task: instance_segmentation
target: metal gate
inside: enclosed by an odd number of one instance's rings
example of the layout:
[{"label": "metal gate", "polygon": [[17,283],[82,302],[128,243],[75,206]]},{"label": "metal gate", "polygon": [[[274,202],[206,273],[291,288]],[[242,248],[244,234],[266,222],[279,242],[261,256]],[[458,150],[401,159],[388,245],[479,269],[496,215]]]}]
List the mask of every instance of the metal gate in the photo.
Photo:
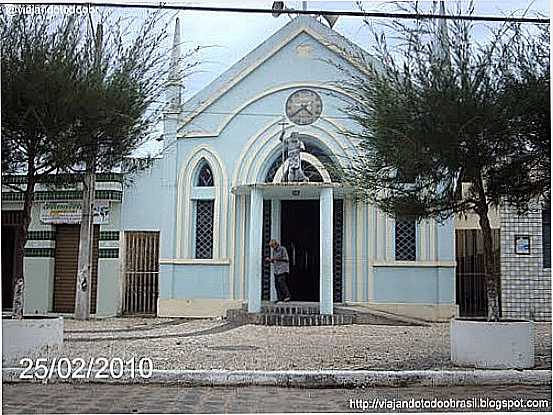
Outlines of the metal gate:
[{"label": "metal gate", "polygon": [[[462,230],[456,230],[456,295],[457,303],[459,306],[459,313],[461,317],[486,317],[487,311],[486,274],[485,275],[483,252],[483,238],[481,230],[473,229],[464,229]],[[500,272],[500,229],[492,229],[492,246],[494,253],[494,263],[498,276]]]},{"label": "metal gate", "polygon": [[343,236],[343,199],[335,199],[333,209],[333,301],[340,304],[343,300]]},{"label": "metal gate", "polygon": [[263,200],[263,225],[262,267],[262,301],[270,301],[271,281],[271,268],[270,264],[263,259],[271,256],[271,249],[268,245],[271,237],[271,218],[272,206],[270,200]]},{"label": "metal gate", "polygon": [[159,232],[141,231],[134,231],[130,232],[125,232],[125,272],[124,291],[123,314],[156,314],[157,310],[157,303],[159,287]]}]

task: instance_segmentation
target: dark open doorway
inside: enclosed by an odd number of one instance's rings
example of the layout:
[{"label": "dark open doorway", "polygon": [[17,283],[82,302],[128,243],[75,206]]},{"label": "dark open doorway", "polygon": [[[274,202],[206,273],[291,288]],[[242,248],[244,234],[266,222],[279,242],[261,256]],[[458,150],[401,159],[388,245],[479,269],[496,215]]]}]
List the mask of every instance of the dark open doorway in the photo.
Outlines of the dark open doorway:
[{"label": "dark open doorway", "polygon": [[281,235],[282,243],[288,251],[290,262],[290,275],[288,281],[293,301],[308,301],[319,302],[320,245],[319,241],[320,235],[319,200],[301,200],[293,201],[283,200],[281,204]]},{"label": "dark open doorway", "polygon": [[12,309],[14,289],[13,284],[13,279],[16,265],[15,248],[17,233],[17,228],[14,226],[2,226],[2,304],[2,310],[10,310]]},{"label": "dark open doorway", "polygon": [[18,210],[12,211],[2,211],[2,225],[1,229],[2,233],[1,273],[2,285],[2,310],[12,310],[13,305],[14,285],[15,274],[23,272],[23,253],[16,254],[16,246],[21,237],[22,233],[21,225],[23,221],[23,211]]}]

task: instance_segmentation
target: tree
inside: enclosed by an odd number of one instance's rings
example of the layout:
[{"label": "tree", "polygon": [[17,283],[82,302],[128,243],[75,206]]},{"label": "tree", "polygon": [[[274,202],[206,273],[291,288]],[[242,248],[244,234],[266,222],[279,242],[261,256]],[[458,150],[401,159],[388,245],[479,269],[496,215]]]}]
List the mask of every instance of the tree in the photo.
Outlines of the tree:
[{"label": "tree", "polygon": [[[2,175],[13,173],[26,174],[26,182],[21,186],[10,186],[23,193],[23,214],[19,238],[16,238],[15,255],[23,259],[34,198],[35,186],[48,175],[65,169],[75,163],[75,150],[66,139],[75,127],[77,96],[75,92],[78,81],[75,50],[79,40],[78,29],[71,18],[64,18],[53,21],[48,14],[16,14],[10,16],[1,8],[0,13],[1,39],[2,153]],[[13,318],[23,318],[23,305],[24,275],[23,264],[18,262],[14,271],[14,293]]]},{"label": "tree", "polygon": [[[392,33],[390,37],[375,29],[374,59],[359,60],[360,73],[348,73],[348,80],[343,86],[355,99],[343,108],[356,126],[346,133],[358,142],[358,155],[351,160],[351,165],[342,172],[345,182],[353,186],[358,196],[373,203],[388,214],[443,220],[457,213],[477,213],[483,234],[488,310],[488,320],[499,320],[499,279],[493,263],[491,227],[488,216],[489,209],[502,203],[513,203],[522,213],[534,201],[549,193],[550,181],[549,27],[505,25],[492,30],[490,37],[480,45],[475,41],[473,23],[466,21],[454,21],[448,25],[439,19],[428,19],[409,24],[394,20],[388,27]],[[468,192],[460,197],[461,183],[468,183]]]},{"label": "tree", "polygon": [[[18,241],[16,251],[22,258],[30,222],[35,185],[54,172],[73,172],[83,177],[83,211],[77,285],[76,318],[89,317],[92,225],[96,172],[121,168],[124,160],[152,136],[164,106],[160,101],[170,71],[175,82],[187,75],[197,62],[180,65],[179,61],[187,59],[197,52],[198,48],[189,51],[182,56],[174,56],[173,64],[169,65],[168,48],[164,43],[167,37],[169,20],[160,12],[150,13],[137,25],[125,17],[115,17],[111,14],[100,14],[99,21],[95,26],[91,15],[59,18],[48,13],[28,15],[17,13],[10,17],[2,8],[2,174],[17,173],[26,174],[26,186],[15,189],[24,192],[22,236]],[[14,273],[20,288],[15,290],[14,316],[21,318],[23,314],[23,266]],[[104,27],[109,28],[104,36]]]},{"label": "tree", "polygon": [[[117,167],[149,138],[158,122],[163,106],[158,104],[169,80],[179,84],[189,71],[197,65],[197,60],[181,64],[181,60],[190,58],[199,48],[188,51],[184,56],[180,56],[180,34],[176,34],[172,49],[172,60],[170,60],[164,43],[168,35],[167,24],[159,28],[157,23],[163,18],[159,11],[147,15],[134,34],[125,19],[102,14],[96,27],[91,23],[88,28],[89,33],[80,61],[82,106],[80,106],[78,128],[74,130],[74,139],[77,145],[79,158],[84,169],[84,195],[79,250],[75,319],[88,319],[90,312],[90,282],[95,182],[95,173],[101,171],[110,171]],[[176,31],[180,31],[177,18]],[[107,32],[104,37],[104,27]]]}]

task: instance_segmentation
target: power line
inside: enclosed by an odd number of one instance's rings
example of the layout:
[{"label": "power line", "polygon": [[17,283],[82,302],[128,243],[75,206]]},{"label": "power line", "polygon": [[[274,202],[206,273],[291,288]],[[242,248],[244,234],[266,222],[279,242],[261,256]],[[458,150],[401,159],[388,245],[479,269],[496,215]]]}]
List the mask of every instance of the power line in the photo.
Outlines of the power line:
[{"label": "power line", "polygon": [[[204,110],[197,114],[205,115],[203,114],[212,115],[231,115],[238,116],[261,117],[270,118],[279,117],[283,117],[284,113],[257,112],[242,112],[220,111],[208,111]],[[349,120],[350,118],[346,116],[337,116],[321,115],[321,117],[326,119],[345,120]],[[194,114],[197,112],[194,110],[181,110],[180,112],[184,114]],[[168,101],[155,101],[160,104],[164,104],[168,103]]]},{"label": "power line", "polygon": [[[309,10],[294,10],[289,12],[292,14],[305,15],[355,17],[389,18],[402,19],[413,19],[417,20],[428,19],[460,20],[471,21],[505,22],[520,23],[526,23],[549,24],[551,19],[545,18],[535,18],[508,16],[488,16],[466,15],[446,15],[426,13],[401,13],[379,12],[353,11]],[[26,6],[29,7],[60,6],[100,7],[109,8],[123,8],[132,9],[136,8],[147,9],[159,9],[193,11],[236,13],[259,14],[274,14],[273,9],[261,8],[225,7],[175,5],[162,2],[157,4],[139,3],[130,4],[128,3],[98,3],[94,2],[76,3],[50,2],[44,2],[42,3],[11,3],[18,7]]]}]

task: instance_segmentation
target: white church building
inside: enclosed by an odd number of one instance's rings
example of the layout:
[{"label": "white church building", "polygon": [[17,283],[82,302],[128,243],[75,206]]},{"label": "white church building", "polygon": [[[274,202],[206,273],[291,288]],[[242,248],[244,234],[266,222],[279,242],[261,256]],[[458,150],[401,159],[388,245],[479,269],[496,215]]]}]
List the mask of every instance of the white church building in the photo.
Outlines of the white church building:
[{"label": "white church building", "polygon": [[[444,223],[427,220],[418,223],[408,218],[388,216],[369,204],[355,201],[350,189],[342,185],[336,172],[338,167],[347,165],[356,144],[344,132],[354,126],[341,110],[350,98],[339,86],[345,75],[335,64],[359,73],[351,54],[367,54],[346,39],[312,17],[301,16],[295,18],[187,102],[181,102],[182,81],[178,75],[180,30],[177,20],[172,63],[174,69],[168,90],[169,105],[164,116],[163,157],[135,177],[132,185],[124,190],[121,208],[121,231],[125,234],[159,235],[159,294],[156,311],[159,316],[224,316],[227,309],[245,307],[251,312],[259,312],[262,302],[275,299],[271,267],[262,260],[269,255],[268,240],[275,238],[288,249],[291,268],[289,283],[293,301],[319,303],[321,314],[333,314],[335,304],[356,304],[379,310],[436,320],[447,320],[456,314],[454,232],[453,219]],[[296,132],[304,146],[300,154],[302,168],[309,181],[287,181],[288,159],[284,156],[280,135],[289,136]],[[129,257],[122,245],[120,255],[123,269]]]}]

